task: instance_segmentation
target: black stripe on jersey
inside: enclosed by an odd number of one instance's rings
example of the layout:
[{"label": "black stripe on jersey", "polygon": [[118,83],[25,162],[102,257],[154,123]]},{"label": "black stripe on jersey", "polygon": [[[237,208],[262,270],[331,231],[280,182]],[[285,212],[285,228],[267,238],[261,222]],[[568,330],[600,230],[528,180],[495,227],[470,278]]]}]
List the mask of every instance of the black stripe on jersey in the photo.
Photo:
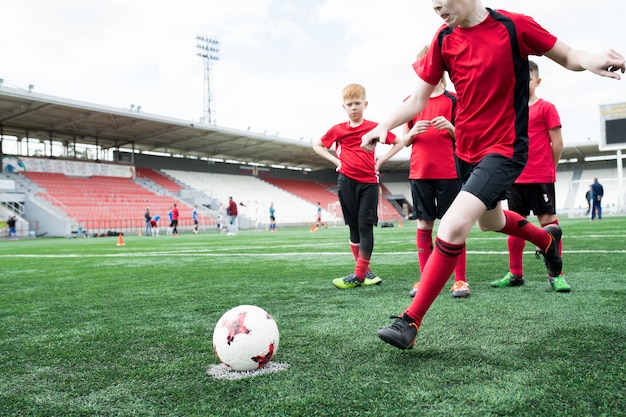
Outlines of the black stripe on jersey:
[{"label": "black stripe on jersey", "polygon": [[450,122],[454,125],[455,124],[456,106],[457,102],[457,98],[448,91],[444,89],[444,96],[445,96],[451,100],[452,104],[451,114],[451,118]]},{"label": "black stripe on jersey", "polygon": [[514,107],[516,115],[515,128],[516,132],[516,136],[513,159],[526,161],[528,156],[528,111],[529,89],[529,79],[530,81],[528,59],[522,56],[516,34],[516,28],[513,21],[509,18],[491,9],[487,8],[491,18],[505,27],[508,33],[512,51],[512,58],[513,62],[515,79],[514,96]]},{"label": "black stripe on jersey", "polygon": [[[447,27],[445,28],[439,32],[437,39],[439,48],[440,53],[442,49],[442,47],[443,39],[454,31],[455,27]],[[445,61],[444,64],[444,70],[449,73],[450,73],[449,68],[448,69],[446,65],[445,67]]]},{"label": "black stripe on jersey", "polygon": [[[454,125],[455,125],[456,107],[457,102],[457,98],[448,91],[444,89],[444,96],[451,100],[452,105],[451,110],[451,118],[450,122]],[[451,135],[452,147],[452,151],[456,161],[456,140]]]}]

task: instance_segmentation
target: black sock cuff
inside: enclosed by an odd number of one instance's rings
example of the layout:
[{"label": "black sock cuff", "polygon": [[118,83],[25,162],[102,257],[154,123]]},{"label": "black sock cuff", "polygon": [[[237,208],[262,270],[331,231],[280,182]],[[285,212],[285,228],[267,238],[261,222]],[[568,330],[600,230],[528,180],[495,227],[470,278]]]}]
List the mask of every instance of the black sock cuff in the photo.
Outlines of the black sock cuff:
[{"label": "black sock cuff", "polygon": [[436,249],[438,249],[443,254],[447,256],[456,256],[460,255],[465,247],[465,243],[459,244],[452,244],[444,241],[439,238],[436,238],[435,245]]}]

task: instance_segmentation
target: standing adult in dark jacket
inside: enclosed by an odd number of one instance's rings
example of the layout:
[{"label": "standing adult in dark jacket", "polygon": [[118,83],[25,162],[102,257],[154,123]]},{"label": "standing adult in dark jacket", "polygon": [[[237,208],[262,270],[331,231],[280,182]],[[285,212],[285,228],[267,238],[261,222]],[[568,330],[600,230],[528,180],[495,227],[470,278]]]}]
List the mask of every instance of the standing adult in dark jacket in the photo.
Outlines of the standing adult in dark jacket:
[{"label": "standing adult in dark jacket", "polygon": [[594,178],[594,181],[591,187],[591,194],[592,204],[591,219],[593,221],[597,214],[598,221],[602,219],[602,209],[601,202],[604,193],[603,186],[599,183],[597,178]]}]

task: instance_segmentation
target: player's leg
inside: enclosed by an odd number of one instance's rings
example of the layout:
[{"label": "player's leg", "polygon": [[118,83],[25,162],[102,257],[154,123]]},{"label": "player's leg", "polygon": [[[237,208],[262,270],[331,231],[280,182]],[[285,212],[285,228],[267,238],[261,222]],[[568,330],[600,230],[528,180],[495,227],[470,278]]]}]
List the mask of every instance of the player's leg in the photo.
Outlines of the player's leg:
[{"label": "player's leg", "polygon": [[378,222],[378,213],[377,215],[379,197],[378,184],[368,184],[363,183],[359,184],[359,200],[358,229],[360,237],[360,244],[355,274],[360,277],[363,272],[364,276],[364,285],[378,285],[382,283],[382,279],[373,272],[370,268],[370,261],[374,246],[374,237],[373,228]]},{"label": "player's leg", "polygon": [[490,174],[484,169],[479,169],[484,160],[476,165],[467,163],[463,161],[458,161],[458,174],[462,181],[466,180],[461,191],[455,198],[440,223],[433,251],[426,264],[421,277],[419,290],[411,303],[402,315],[398,317],[394,323],[379,330],[377,334],[384,341],[400,349],[408,349],[413,347],[418,329],[424,316],[452,273],[465,246],[465,240],[475,223],[485,212],[487,208],[496,205],[497,197],[504,193],[509,184],[502,188],[496,196],[484,195],[485,189],[491,194],[491,188],[487,187],[490,180]]},{"label": "player's leg", "polygon": [[433,236],[434,220],[418,220],[418,223],[416,233],[416,244],[418,256],[418,264],[420,272],[421,273],[433,249]]},{"label": "player's leg", "polygon": [[546,266],[551,276],[559,275],[562,267],[560,257],[558,253],[558,247],[561,236],[561,231],[558,226],[550,225],[544,228],[539,228],[517,213],[507,210],[500,209],[498,212],[491,210],[481,217],[477,223],[480,229],[484,231],[490,230],[522,238],[534,244],[541,249],[540,252],[545,258]]},{"label": "player's leg", "polygon": [[414,212],[414,216],[417,220],[416,243],[418,255],[418,260],[420,272],[422,271],[432,251],[432,231],[437,214],[435,182],[427,180],[410,180]]},{"label": "player's leg", "polygon": [[424,316],[442,289],[452,273],[465,246],[465,240],[475,222],[486,209],[484,203],[474,195],[462,190],[458,195],[441,221],[435,242],[434,249],[426,264],[420,280],[419,290],[406,310],[394,323],[379,330],[377,335],[384,341],[400,349],[408,349],[413,347],[418,329]]},{"label": "player's leg", "polygon": [[349,234],[349,243],[351,252],[356,263],[359,257],[360,243],[360,235],[358,227],[358,224],[348,224]]},{"label": "player's leg", "polygon": [[[523,252],[525,247],[526,241],[519,237],[509,235],[507,241],[509,256],[509,270],[501,279],[493,281],[489,284],[493,287],[511,287],[524,285],[523,274]],[[531,207],[527,192],[528,188],[527,184],[513,184],[508,191],[507,196],[509,210],[517,213],[521,215],[525,218],[530,214]]]},{"label": "player's leg", "polygon": [[[350,237],[349,241],[350,249],[354,256],[356,262],[358,259],[358,254],[360,247],[360,235],[358,229],[358,184],[359,183],[339,173],[338,180],[338,195],[345,223],[349,228]],[[333,279],[332,282],[335,287],[343,289],[352,288],[360,286],[364,283],[365,276],[358,277],[354,272],[344,277]]]},{"label": "player's leg", "polygon": [[[536,189],[534,194],[532,211],[537,215],[537,219],[542,227],[560,227],[556,212],[555,195],[555,183],[542,183],[534,185]],[[558,276],[549,276],[549,281],[553,290],[557,292],[567,292],[571,291],[571,287],[567,282],[562,271]],[[558,245],[558,253],[562,258],[562,251],[563,243],[561,239]]]},{"label": "player's leg", "polygon": [[[435,184],[437,208],[437,218],[441,219],[445,214],[460,191],[461,187],[461,181],[457,179],[453,180],[438,180]],[[466,250],[465,246],[460,254],[454,271],[455,279],[450,291],[452,296],[456,298],[464,298],[470,296],[470,289],[466,277]]]},{"label": "player's leg", "polygon": [[451,296],[455,298],[466,298],[471,294],[469,286],[467,282],[466,275],[466,247],[464,246],[462,251],[459,256],[457,260],[457,264],[454,271],[455,275],[455,279],[450,291]]},{"label": "player's leg", "polygon": [[[359,250],[354,273],[359,279],[363,276],[363,284],[367,285],[379,284],[383,281],[370,270],[370,261],[374,245],[373,226],[372,224],[359,224],[358,229],[360,240]],[[373,278],[377,282],[371,282]],[[368,276],[368,270],[370,273]]]},{"label": "player's leg", "polygon": [[[417,254],[420,276],[425,265],[433,250],[433,229],[437,213],[436,200],[434,181],[424,180],[410,180],[411,191],[412,195],[414,216],[417,220],[416,239]],[[409,296],[413,297],[417,291],[419,286],[419,281],[417,281],[409,292]]]},{"label": "player's leg", "polygon": [[426,265],[422,274],[420,289],[407,311],[412,318],[419,324],[424,315],[456,267],[457,261],[465,246],[465,240],[475,222],[486,209],[483,203],[478,198],[467,192],[461,191],[458,195],[441,221],[435,242],[434,249]]},{"label": "player's leg", "polygon": [[[560,275],[562,267],[562,262],[558,251],[558,247],[561,237],[561,228],[554,225],[549,225],[544,228],[537,227],[519,214],[509,210],[502,210],[499,205],[497,210],[487,210],[476,223],[481,230],[490,230],[522,238],[540,248],[539,253],[543,256],[549,275],[553,277]],[[505,158],[498,155],[487,155],[476,168],[481,170],[476,175],[473,174],[463,188],[480,190],[483,201],[496,199],[495,195],[500,191],[500,185],[507,183],[512,184],[518,174],[516,170],[524,167],[512,159]],[[488,177],[486,185],[477,180],[482,176]],[[504,199],[506,193],[502,193],[499,198]],[[474,181],[474,185],[469,183]]]},{"label": "player's leg", "polygon": [[[418,264],[421,277],[424,267],[433,250],[433,231],[435,220],[418,220],[417,222],[416,239],[416,243],[418,258]],[[419,281],[416,281],[409,292],[409,297],[414,297],[419,287]]]},{"label": "player's leg", "polygon": [[481,230],[491,230],[508,232],[521,237],[528,236],[533,243],[545,248],[543,252],[548,270],[554,272],[557,266],[553,261],[558,260],[558,267],[560,274],[560,256],[553,256],[560,237],[560,229],[546,231],[531,225],[535,230],[529,230],[528,222],[519,214],[509,215],[503,212],[499,201],[506,197],[506,191],[513,183],[524,167],[523,161],[518,161],[497,155],[488,155],[475,165],[459,161],[459,172],[461,180],[467,178],[460,192],[442,219],[438,231],[434,250],[425,267],[421,280],[420,289],[406,311],[392,324],[379,330],[377,335],[384,341],[398,348],[405,349],[413,347],[418,329],[424,316],[445,284],[454,269],[465,246],[465,240],[476,221]]}]

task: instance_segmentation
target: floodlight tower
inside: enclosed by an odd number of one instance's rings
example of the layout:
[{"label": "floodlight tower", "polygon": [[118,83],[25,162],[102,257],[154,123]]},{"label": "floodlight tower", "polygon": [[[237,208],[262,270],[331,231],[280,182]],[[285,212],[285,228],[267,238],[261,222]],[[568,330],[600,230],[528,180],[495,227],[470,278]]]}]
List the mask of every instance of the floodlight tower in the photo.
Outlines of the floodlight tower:
[{"label": "floodlight tower", "polygon": [[215,112],[213,95],[211,90],[212,66],[212,62],[219,60],[219,41],[215,39],[203,36],[196,36],[197,44],[197,55],[203,59],[204,63],[204,82],[205,86],[204,95],[204,103],[203,122],[210,124],[215,124]]}]

